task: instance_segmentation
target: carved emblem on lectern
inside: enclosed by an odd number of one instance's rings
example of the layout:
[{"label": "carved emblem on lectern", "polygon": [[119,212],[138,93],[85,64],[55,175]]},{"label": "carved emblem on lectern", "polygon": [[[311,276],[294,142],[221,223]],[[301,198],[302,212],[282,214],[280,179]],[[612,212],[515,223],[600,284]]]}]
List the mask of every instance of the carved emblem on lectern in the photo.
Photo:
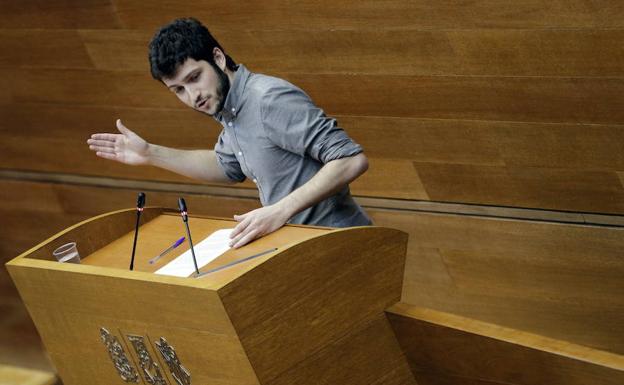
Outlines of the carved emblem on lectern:
[{"label": "carved emblem on lectern", "polygon": [[161,372],[159,365],[153,359],[146,347],[143,336],[133,335],[127,335],[127,338],[133,346],[139,360],[139,365],[142,370],[145,381],[151,385],[168,385],[168,384]]},{"label": "carved emblem on lectern", "polygon": [[168,344],[164,337],[161,337],[155,344],[157,347],[170,370],[172,376],[178,385],[191,385],[191,377],[190,373],[181,363],[176,353],[174,348]]},{"label": "carved emblem on lectern", "polygon": [[130,382],[139,383],[139,377],[133,365],[130,363],[122,346],[119,342],[116,336],[112,335],[108,330],[102,327],[100,330],[101,339],[108,351],[110,357],[121,378],[126,382]]}]

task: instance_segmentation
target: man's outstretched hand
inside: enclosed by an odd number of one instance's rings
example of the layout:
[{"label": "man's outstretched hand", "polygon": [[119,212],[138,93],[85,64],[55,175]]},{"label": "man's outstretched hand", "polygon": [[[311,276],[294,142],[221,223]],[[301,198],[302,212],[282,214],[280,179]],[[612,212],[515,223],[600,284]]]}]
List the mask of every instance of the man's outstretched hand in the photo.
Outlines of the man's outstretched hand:
[{"label": "man's outstretched hand", "polygon": [[123,125],[119,118],[115,123],[120,134],[102,133],[93,134],[87,141],[90,150],[95,151],[97,156],[108,159],[131,165],[144,165],[148,164],[148,151],[149,145],[145,140]]},{"label": "man's outstretched hand", "polygon": [[254,240],[277,230],[283,226],[288,220],[290,216],[282,207],[276,204],[276,205],[267,206],[254,210],[242,215],[235,215],[234,219],[239,222],[230,235],[231,241],[230,246],[234,248],[238,248]]}]

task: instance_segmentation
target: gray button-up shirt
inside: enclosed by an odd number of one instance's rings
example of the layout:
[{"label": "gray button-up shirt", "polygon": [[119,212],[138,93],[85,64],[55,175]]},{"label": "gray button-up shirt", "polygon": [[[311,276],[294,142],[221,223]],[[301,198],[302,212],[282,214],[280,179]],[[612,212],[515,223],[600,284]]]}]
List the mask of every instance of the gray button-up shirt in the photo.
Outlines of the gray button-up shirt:
[{"label": "gray button-up shirt", "polygon": [[[257,186],[261,202],[264,206],[274,204],[311,179],[325,163],[336,159],[353,156],[363,151],[361,146],[357,144],[336,124],[336,120],[326,116],[301,89],[282,79],[253,73],[243,66],[239,65],[222,111],[214,116],[224,127],[215,146],[218,163],[227,177],[240,183],[249,177]],[[368,225],[372,222],[351,196],[347,185],[341,191],[294,216],[288,223],[341,227]]]}]

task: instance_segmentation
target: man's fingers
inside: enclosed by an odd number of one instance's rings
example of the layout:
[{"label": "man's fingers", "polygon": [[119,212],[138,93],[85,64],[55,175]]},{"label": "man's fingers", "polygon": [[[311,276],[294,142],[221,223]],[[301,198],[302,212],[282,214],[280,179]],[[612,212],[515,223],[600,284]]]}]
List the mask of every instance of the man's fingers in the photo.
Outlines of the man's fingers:
[{"label": "man's fingers", "polygon": [[99,140],[110,141],[115,142],[120,135],[120,134],[101,133],[91,134],[91,139],[89,140]]},{"label": "man's fingers", "polygon": [[134,134],[131,130],[124,126],[120,119],[117,119],[116,124],[118,131],[125,135],[129,135]]},{"label": "man's fingers", "polygon": [[115,147],[90,145],[89,148],[89,149],[97,152],[114,153],[115,153],[115,149],[113,148]]},{"label": "man's fingers", "polygon": [[108,141],[104,140],[98,140],[90,139],[86,142],[91,146],[102,147],[107,147],[112,148],[115,146],[115,142]]},{"label": "man's fingers", "polygon": [[240,222],[246,218],[249,213],[245,213],[245,214],[238,215],[234,215],[233,217],[236,221]]},{"label": "man's fingers", "polygon": [[232,247],[234,248],[238,248],[243,246],[248,243],[257,238],[259,231],[258,229],[254,229],[248,233],[239,240],[234,243]]},{"label": "man's fingers", "polygon": [[117,160],[117,158],[115,154],[114,153],[106,152],[96,152],[96,154],[99,158],[100,157],[111,160]]},{"label": "man's fingers", "polygon": [[237,224],[237,225],[230,234],[230,238],[234,238],[237,236],[247,228],[250,222],[249,220],[243,220],[243,221]]}]

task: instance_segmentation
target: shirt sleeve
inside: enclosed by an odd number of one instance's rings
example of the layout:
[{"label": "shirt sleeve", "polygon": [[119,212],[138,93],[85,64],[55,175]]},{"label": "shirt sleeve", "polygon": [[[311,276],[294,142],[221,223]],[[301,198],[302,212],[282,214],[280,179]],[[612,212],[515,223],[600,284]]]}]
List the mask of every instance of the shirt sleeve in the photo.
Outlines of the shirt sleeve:
[{"label": "shirt sleeve", "polygon": [[338,127],[336,120],[326,116],[322,109],[316,106],[304,91],[287,82],[282,80],[278,84],[271,86],[262,97],[261,108],[262,123],[267,137],[279,147],[302,156],[309,156],[324,164],[333,160],[352,156],[362,152],[362,147],[353,141],[342,128]]},{"label": "shirt sleeve", "polygon": [[227,177],[231,180],[237,182],[243,182],[246,178],[234,153],[229,142],[229,137],[225,131],[223,130],[219,136],[214,148],[216,154],[217,162]]}]

